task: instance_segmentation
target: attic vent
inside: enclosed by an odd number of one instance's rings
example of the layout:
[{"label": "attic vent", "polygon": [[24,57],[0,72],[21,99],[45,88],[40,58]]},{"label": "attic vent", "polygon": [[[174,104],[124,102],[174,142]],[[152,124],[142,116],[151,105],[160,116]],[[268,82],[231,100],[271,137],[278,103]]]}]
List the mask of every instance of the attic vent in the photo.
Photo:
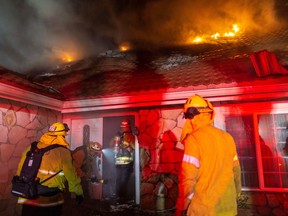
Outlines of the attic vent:
[{"label": "attic vent", "polygon": [[254,53],[253,52],[250,56],[252,63],[258,77],[261,77],[274,74],[280,74],[284,75],[288,74],[288,70],[283,67],[278,61],[275,54],[271,53],[266,50],[265,50]]}]

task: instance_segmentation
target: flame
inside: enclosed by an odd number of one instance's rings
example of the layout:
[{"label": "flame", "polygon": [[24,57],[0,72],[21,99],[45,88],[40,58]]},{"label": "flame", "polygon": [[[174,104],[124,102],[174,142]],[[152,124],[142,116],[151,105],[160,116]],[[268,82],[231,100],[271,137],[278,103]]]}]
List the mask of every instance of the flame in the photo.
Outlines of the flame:
[{"label": "flame", "polygon": [[203,38],[201,37],[197,37],[192,41],[195,43],[199,43],[203,41]]},{"label": "flame", "polygon": [[205,35],[194,37],[193,39],[189,38],[188,38],[187,42],[190,43],[201,43],[205,42],[210,43],[221,38],[234,37],[240,32],[240,29],[238,25],[237,24],[233,24],[232,26],[232,30],[231,31],[220,34],[221,33],[217,32],[209,36],[210,35]]},{"label": "flame", "polygon": [[67,54],[65,54],[62,59],[63,61],[68,63],[73,61],[73,57],[71,55]]},{"label": "flame", "polygon": [[218,33],[214,33],[216,34],[211,35],[212,38],[217,39],[220,37],[220,33],[216,32]]},{"label": "flame", "polygon": [[235,33],[231,32],[226,32],[226,34],[225,32],[223,36],[226,37],[234,37],[235,35]]},{"label": "flame", "polygon": [[227,37],[234,37],[235,36],[238,31],[239,33],[239,28],[237,24],[233,24],[232,29],[234,30],[232,32],[228,32],[224,33],[224,35],[222,36]]},{"label": "flame", "polygon": [[240,29],[239,28],[237,24],[233,24],[233,29],[235,33],[239,32]]},{"label": "flame", "polygon": [[124,52],[130,50],[131,49],[131,45],[128,43],[122,43],[121,45],[120,43],[119,50]]},{"label": "flame", "polygon": [[70,47],[66,47],[64,48],[55,48],[54,47],[53,52],[55,56],[55,60],[56,58],[59,62],[59,64],[66,63],[70,63],[76,61],[80,59],[82,55],[81,50],[79,49],[74,48],[74,49]]}]

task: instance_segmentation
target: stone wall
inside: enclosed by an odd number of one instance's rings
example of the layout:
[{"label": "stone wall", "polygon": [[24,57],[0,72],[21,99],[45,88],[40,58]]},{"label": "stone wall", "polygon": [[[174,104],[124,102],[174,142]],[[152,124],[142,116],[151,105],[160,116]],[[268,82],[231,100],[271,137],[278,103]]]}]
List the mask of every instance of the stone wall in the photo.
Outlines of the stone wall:
[{"label": "stone wall", "polygon": [[29,146],[31,142],[38,140],[43,133],[47,131],[49,125],[56,121],[61,121],[62,117],[60,112],[21,103],[1,98],[0,99],[0,168],[0,215],[4,215],[8,216],[19,215],[19,207],[16,203],[17,199],[11,195],[11,180],[16,171],[21,155],[25,148]]},{"label": "stone wall", "polygon": [[240,199],[238,201],[238,216],[255,216],[259,215],[272,216],[284,216],[288,215],[288,197],[287,193],[282,193],[262,192],[242,192]]},{"label": "stone wall", "polygon": [[182,145],[179,141],[180,136],[184,122],[181,112],[183,110],[166,110],[156,109],[154,110],[141,110],[139,113],[140,120],[139,121],[139,128],[140,136],[139,134],[141,177],[141,196],[140,198],[141,208],[151,210],[160,210],[172,208],[174,207],[178,192],[177,183],[177,175],[182,160],[183,152],[182,148],[178,149],[177,147]]}]

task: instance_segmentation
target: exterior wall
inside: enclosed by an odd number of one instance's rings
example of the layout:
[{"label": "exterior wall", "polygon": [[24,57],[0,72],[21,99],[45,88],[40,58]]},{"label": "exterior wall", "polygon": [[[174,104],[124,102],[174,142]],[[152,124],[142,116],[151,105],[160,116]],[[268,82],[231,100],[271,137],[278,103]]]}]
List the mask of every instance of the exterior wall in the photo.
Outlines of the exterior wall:
[{"label": "exterior wall", "polygon": [[[139,119],[137,123],[140,133],[138,137],[140,146],[141,186],[141,195],[140,200],[141,208],[151,210],[162,210],[174,208],[178,192],[177,183],[177,176],[182,158],[183,152],[183,147],[179,140],[184,122],[182,115],[182,109],[178,108],[171,109],[165,108],[149,108],[138,110]],[[38,140],[43,133],[47,131],[48,125],[56,121],[61,121],[62,117],[60,111],[55,111],[48,109],[0,98],[0,195],[0,215],[4,215],[11,216],[18,215],[20,209],[16,202],[16,198],[10,194],[11,188],[11,180],[16,171],[17,165],[23,150],[33,141]],[[243,191],[239,204],[239,215],[288,215],[288,198],[285,192],[252,192]],[[220,128],[225,129],[225,122],[220,112],[230,113],[226,108],[215,107],[217,113],[215,125]],[[243,109],[249,111],[255,107],[263,109],[263,106],[257,105]],[[287,102],[285,107],[279,107],[280,112],[287,112]],[[85,114],[78,113],[77,118],[84,118]]]},{"label": "exterior wall", "polygon": [[[140,133],[139,137],[140,153],[141,183],[141,189],[140,200],[141,208],[155,211],[167,210],[175,207],[178,192],[177,183],[177,175],[182,158],[183,153],[182,146],[179,142],[179,139],[184,122],[180,109],[151,109],[139,111],[139,127]],[[288,195],[284,192],[252,192],[243,191],[238,204],[239,215],[288,215]],[[215,126],[219,128],[225,129],[225,122],[219,108],[215,108],[216,112]],[[226,114],[230,112],[226,110]]]},{"label": "exterior wall", "polygon": [[177,148],[177,146],[181,146],[179,139],[184,122],[182,116],[180,109],[163,110],[161,109],[156,109],[152,110],[141,110],[139,113],[139,128],[140,136],[139,134],[140,157],[141,179],[141,191],[140,199],[141,209],[160,210],[172,208],[174,207],[177,196],[177,175],[183,154],[183,150]]},{"label": "exterior wall", "polygon": [[265,215],[270,216],[274,215],[277,216],[283,216],[288,215],[288,198],[286,193],[282,193],[262,192],[242,192],[242,194],[239,201],[238,202],[238,216],[257,215]]},{"label": "exterior wall", "polygon": [[36,141],[40,138],[43,133],[47,131],[49,125],[56,121],[61,121],[61,114],[59,111],[55,111],[48,109],[13,101],[6,99],[0,98],[0,175],[0,215],[6,215],[8,216],[19,215],[20,206],[16,205],[17,199],[11,195],[11,180],[16,171],[21,155],[25,148],[29,146],[31,142]]}]

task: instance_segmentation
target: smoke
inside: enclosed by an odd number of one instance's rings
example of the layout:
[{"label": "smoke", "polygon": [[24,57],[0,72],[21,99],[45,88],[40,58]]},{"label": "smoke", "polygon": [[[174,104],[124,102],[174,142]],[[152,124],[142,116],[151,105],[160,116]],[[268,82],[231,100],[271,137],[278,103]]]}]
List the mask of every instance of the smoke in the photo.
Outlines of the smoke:
[{"label": "smoke", "polygon": [[[219,28],[227,30],[231,29],[233,23],[237,23],[245,31],[268,31],[272,28],[281,24],[279,15],[275,9],[275,4],[273,0],[216,0],[212,1],[208,0],[120,0],[21,0],[0,0],[0,65],[9,69],[25,74],[32,70],[39,70],[52,69],[65,60],[77,60],[93,56],[105,51],[116,49],[122,42],[129,42],[140,48],[180,44],[186,37],[208,32],[213,33],[219,31]],[[287,0],[275,0],[281,10],[287,11]],[[279,2],[284,3],[279,6]]]}]

